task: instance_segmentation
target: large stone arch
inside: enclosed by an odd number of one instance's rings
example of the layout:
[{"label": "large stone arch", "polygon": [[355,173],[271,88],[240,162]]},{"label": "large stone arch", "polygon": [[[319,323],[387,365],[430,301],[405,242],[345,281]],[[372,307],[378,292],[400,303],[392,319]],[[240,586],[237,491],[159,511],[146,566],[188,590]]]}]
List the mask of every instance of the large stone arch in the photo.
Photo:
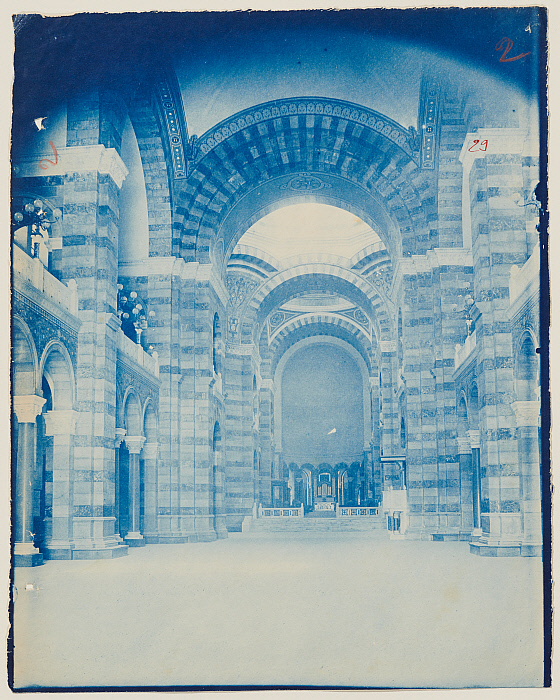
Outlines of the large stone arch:
[{"label": "large stone arch", "polygon": [[265,273],[273,273],[285,267],[281,262],[266,252],[252,246],[243,245],[239,245],[235,257],[234,263],[236,268],[244,265],[250,265],[249,269],[253,272],[255,271],[264,276]]},{"label": "large stone arch", "polygon": [[391,310],[392,304],[386,296],[361,276],[350,270],[325,263],[312,263],[314,264],[299,265],[283,271],[266,280],[255,292],[248,304],[245,314],[246,321],[255,320],[261,325],[269,314],[280,305],[310,290],[325,288],[352,302],[368,316],[372,323],[379,341],[391,339],[394,331]]},{"label": "large stone arch", "polygon": [[188,140],[188,132],[179,91],[174,73],[168,69],[159,72],[153,79],[152,83],[142,87],[127,100],[128,113],[137,141],[143,168],[148,209],[149,253],[150,257],[171,255],[173,248],[173,203],[175,187],[186,179],[188,166],[187,156]]},{"label": "large stone arch", "polygon": [[349,320],[339,317],[334,314],[320,314],[309,314],[302,317],[297,317],[285,325],[271,343],[269,349],[271,364],[271,375],[273,376],[277,365],[284,353],[293,345],[307,337],[320,336],[335,337],[353,347],[361,356],[371,376],[376,365],[371,349],[371,341],[362,329],[352,324]]},{"label": "large stone arch", "polygon": [[[293,173],[269,179],[243,196],[228,212],[218,230],[218,240],[223,240],[226,251],[225,260],[227,261],[240,237],[252,226],[263,218],[277,210],[287,206],[309,203],[321,204],[335,207],[349,212],[360,218],[382,237],[383,245],[387,247],[393,257],[399,257],[401,253],[399,227],[387,212],[382,200],[375,192],[371,192],[344,177],[322,173]],[[317,185],[316,189],[305,194],[291,191],[292,187],[303,179]]]},{"label": "large stone arch", "polygon": [[[239,113],[210,130],[198,142],[198,158],[181,194],[175,212],[175,228],[181,239],[174,251],[187,260],[208,261],[212,241],[218,233],[225,239],[224,225],[226,217],[236,205],[241,206],[235,221],[228,224],[229,249],[239,231],[235,229],[259,212],[261,216],[291,196],[306,197],[305,201],[321,201],[362,211],[364,221],[384,218],[378,225],[392,254],[407,252],[423,252],[415,244],[418,236],[428,245],[428,219],[436,210],[428,182],[415,161],[410,147],[409,134],[404,128],[372,110],[341,101],[322,98],[296,98],[269,102]],[[387,240],[389,220],[400,235],[396,240]],[[275,193],[264,190],[274,180]]]},{"label": "large stone arch", "polygon": [[316,310],[317,311],[307,312],[303,313],[286,321],[275,329],[269,340],[269,345],[271,349],[277,345],[283,338],[297,328],[318,323],[327,323],[343,328],[356,337],[367,347],[371,348],[371,336],[366,329],[354,320],[335,311],[328,311],[324,312]]}]

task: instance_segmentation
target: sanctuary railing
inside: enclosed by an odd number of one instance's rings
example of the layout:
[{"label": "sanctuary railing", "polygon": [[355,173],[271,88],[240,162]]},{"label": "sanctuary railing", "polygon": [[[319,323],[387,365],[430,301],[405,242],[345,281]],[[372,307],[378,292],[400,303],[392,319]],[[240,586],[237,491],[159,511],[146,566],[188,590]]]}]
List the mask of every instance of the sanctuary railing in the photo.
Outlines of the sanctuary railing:
[{"label": "sanctuary railing", "polygon": [[339,505],[336,509],[336,517],[345,517],[374,516],[378,515],[379,510],[378,507],[362,506],[355,507],[349,506],[341,506]]},{"label": "sanctuary railing", "polygon": [[304,512],[303,505],[299,507],[278,508],[270,507],[264,507],[260,504],[258,512],[258,517],[261,518],[270,517],[275,518],[298,517],[304,517]]}]

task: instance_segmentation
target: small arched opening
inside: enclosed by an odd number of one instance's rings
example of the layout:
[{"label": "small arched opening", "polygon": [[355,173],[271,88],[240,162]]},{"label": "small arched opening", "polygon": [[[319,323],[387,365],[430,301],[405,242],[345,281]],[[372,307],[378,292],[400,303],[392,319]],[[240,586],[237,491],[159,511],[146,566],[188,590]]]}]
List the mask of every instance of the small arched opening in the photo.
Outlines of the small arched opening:
[{"label": "small arched opening", "polygon": [[[37,420],[37,451],[36,474],[34,493],[34,529],[36,544],[45,555],[68,558],[73,529],[73,514],[74,506],[70,472],[73,454],[73,438],[75,427],[75,418],[72,410],[74,402],[74,379],[71,361],[67,351],[63,344],[58,341],[51,341],[45,348],[40,366],[41,371],[42,393],[45,400],[42,411]],[[56,544],[57,553],[51,552],[54,539]]]},{"label": "small arched opening", "polygon": [[519,344],[515,367],[515,388],[518,401],[534,401],[538,400],[539,381],[539,360],[534,340],[532,336],[526,333]]}]

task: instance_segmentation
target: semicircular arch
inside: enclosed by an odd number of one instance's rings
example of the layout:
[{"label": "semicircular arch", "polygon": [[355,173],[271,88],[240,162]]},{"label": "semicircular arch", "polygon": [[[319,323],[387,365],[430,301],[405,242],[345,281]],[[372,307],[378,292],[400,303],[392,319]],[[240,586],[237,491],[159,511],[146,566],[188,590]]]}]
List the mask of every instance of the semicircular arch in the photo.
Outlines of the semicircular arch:
[{"label": "semicircular arch", "polygon": [[13,321],[12,343],[13,377],[13,395],[27,395],[36,394],[38,389],[40,389],[39,359],[31,331],[27,325],[21,318],[14,316]]},{"label": "semicircular arch", "polygon": [[152,397],[147,397],[142,408],[142,418],[143,434],[146,438],[147,442],[157,442],[158,428],[157,411]]},{"label": "semicircular arch", "polygon": [[331,206],[349,212],[362,220],[379,235],[390,256],[398,257],[401,253],[398,221],[388,212],[382,198],[374,191],[368,190],[342,177],[323,173],[308,172],[307,175],[323,183],[328,189],[305,194],[291,193],[281,189],[294,180],[294,174],[265,180],[235,203],[225,216],[218,230],[218,236],[223,238],[226,251],[225,260],[226,264],[241,237],[256,223],[270,214],[287,206],[311,203]]},{"label": "semicircular arch", "polygon": [[305,318],[297,317],[283,327],[282,331],[276,336],[269,348],[271,360],[271,374],[273,375],[280,359],[291,346],[306,338],[316,336],[325,336],[336,337],[350,345],[361,355],[367,367],[369,376],[373,371],[375,366],[375,359],[371,350],[371,341],[362,329],[352,325],[349,321],[335,316],[324,318],[324,314],[314,318],[311,314]]},{"label": "semicircular arch", "polygon": [[297,328],[319,323],[326,324],[330,324],[343,328],[361,340],[365,346],[371,346],[371,337],[367,331],[355,321],[350,318],[341,315],[334,312],[328,312],[312,311],[314,312],[304,313],[287,321],[272,333],[269,342],[271,350],[287,335]]},{"label": "semicircular arch", "polygon": [[256,290],[248,304],[245,315],[256,319],[261,327],[267,316],[280,306],[292,299],[310,291],[327,291],[332,292],[353,303],[365,313],[371,321],[379,340],[389,340],[393,330],[391,309],[392,303],[385,295],[369,282],[353,271],[325,263],[313,263],[298,266],[285,270],[264,281],[262,285]]},{"label": "semicircular arch", "polygon": [[[228,251],[243,232],[242,227],[259,211],[258,218],[292,197],[304,197],[306,201],[339,201],[336,205],[350,207],[368,223],[381,217],[385,220],[378,228],[392,254],[398,255],[420,236],[427,241],[429,204],[423,202],[431,197],[424,175],[413,158],[407,130],[383,116],[360,106],[336,100],[300,97],[263,104],[232,116],[202,136],[197,144],[199,154],[192,171],[178,196],[174,225],[178,235],[175,253],[187,260],[208,261],[211,244],[216,235],[224,239],[224,250]],[[224,229],[225,220],[234,207],[239,207],[235,219]],[[387,221],[393,222],[393,233],[401,233],[390,240]]]},{"label": "semicircular arch", "polygon": [[123,410],[125,426],[128,436],[140,436],[143,434],[142,415],[142,408],[140,399],[137,393],[133,387],[128,387],[123,398]]},{"label": "semicircular arch", "polygon": [[53,401],[53,408],[58,409],[69,409],[74,405],[75,389],[75,385],[74,372],[71,359],[67,349],[59,340],[53,339],[47,343],[43,351],[39,367],[40,377],[47,373],[50,379]]}]

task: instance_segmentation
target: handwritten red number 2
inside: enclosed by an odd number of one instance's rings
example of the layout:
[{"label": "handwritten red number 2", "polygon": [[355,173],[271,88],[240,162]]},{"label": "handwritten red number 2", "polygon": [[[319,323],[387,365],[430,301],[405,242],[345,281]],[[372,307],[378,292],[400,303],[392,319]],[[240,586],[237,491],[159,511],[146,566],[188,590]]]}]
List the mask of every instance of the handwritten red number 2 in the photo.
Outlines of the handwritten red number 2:
[{"label": "handwritten red number 2", "polygon": [[507,37],[503,37],[498,43],[495,48],[496,51],[504,50],[500,58],[499,57],[499,62],[510,62],[518,60],[530,54],[530,52],[523,53],[513,57],[506,58],[506,56],[509,52],[513,46],[513,41]]},{"label": "handwritten red number 2", "polygon": [[474,143],[469,147],[468,152],[485,151],[487,150],[488,142],[488,140],[482,140],[476,139],[472,142]]},{"label": "handwritten red number 2", "polygon": [[[54,152],[55,160],[53,161],[46,158],[39,160],[39,167],[42,169],[46,169],[51,165],[57,165],[58,161],[58,154],[55,146],[53,142],[49,140],[49,144]],[[42,164],[45,163],[45,165]]]}]

